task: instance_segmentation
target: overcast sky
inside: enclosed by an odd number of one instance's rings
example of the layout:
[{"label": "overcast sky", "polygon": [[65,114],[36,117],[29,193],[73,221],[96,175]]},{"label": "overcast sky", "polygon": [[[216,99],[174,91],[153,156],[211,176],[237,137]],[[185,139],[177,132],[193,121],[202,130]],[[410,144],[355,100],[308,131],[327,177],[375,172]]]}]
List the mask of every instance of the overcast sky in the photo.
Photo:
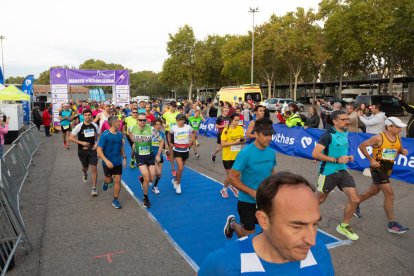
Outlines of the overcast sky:
[{"label": "overcast sky", "polygon": [[255,24],[258,25],[268,20],[272,13],[282,15],[289,11],[294,11],[298,7],[318,9],[319,0],[209,0],[205,1],[189,0],[162,1],[158,0],[139,1],[135,0],[75,0],[67,1],[45,0],[6,0],[1,2],[0,35],[7,37],[3,41],[5,77],[33,74],[37,77],[39,73],[54,65],[78,66],[87,59],[101,59],[108,63],[121,64],[134,71],[149,70],[159,72],[162,68],[163,61],[167,58],[166,47],[169,33],[175,34],[181,26],[188,24],[192,27],[197,39],[203,39],[208,35],[245,34],[252,28],[252,14],[248,12],[250,7],[259,7],[259,12],[255,14]]}]

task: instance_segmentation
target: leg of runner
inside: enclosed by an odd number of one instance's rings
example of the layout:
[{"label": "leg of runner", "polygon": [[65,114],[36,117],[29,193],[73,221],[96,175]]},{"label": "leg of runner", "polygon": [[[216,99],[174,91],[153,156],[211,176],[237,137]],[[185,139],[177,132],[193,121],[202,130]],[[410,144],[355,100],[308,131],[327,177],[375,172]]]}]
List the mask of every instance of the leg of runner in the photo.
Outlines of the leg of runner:
[{"label": "leg of runner", "polygon": [[141,184],[142,184],[143,194],[144,198],[143,199],[143,203],[144,207],[149,208],[151,207],[148,197],[148,189],[151,176],[147,165],[141,165],[138,167],[142,176],[142,179],[140,179],[140,181],[142,180]]},{"label": "leg of runner", "polygon": [[156,162],[155,165],[155,176],[154,185],[152,189],[152,192],[156,193],[154,194],[159,194],[160,192],[158,186],[159,181],[161,177],[162,169],[162,167],[163,163],[160,163]]},{"label": "leg of runner", "polygon": [[65,139],[64,137],[67,149],[70,149],[70,140],[69,142],[70,131],[66,131],[65,135]]},{"label": "leg of runner", "polygon": [[113,175],[114,187],[114,197],[112,205],[117,209],[121,208],[121,204],[120,204],[118,199],[121,188],[121,175]]},{"label": "leg of runner", "polygon": [[176,181],[177,189],[176,187],[176,192],[177,194],[181,194],[181,180],[185,163],[181,157],[176,157],[175,160],[177,164],[178,170],[177,169]]},{"label": "leg of runner", "polygon": [[92,187],[96,189],[97,179],[97,166],[95,165],[90,165],[92,176]]},{"label": "leg of runner", "polygon": [[[364,193],[360,195],[360,204],[364,201],[378,194],[380,190],[379,185],[373,184],[371,184],[370,188]],[[358,205],[355,212],[354,211],[354,216],[358,218],[362,218],[361,209],[360,211],[360,206]]]},{"label": "leg of runner", "polygon": [[192,146],[194,150],[194,153],[197,160],[198,158],[199,160],[200,156],[198,153],[198,139],[197,141],[198,136],[199,135],[195,134],[195,144],[192,145]]},{"label": "leg of runner", "polygon": [[211,154],[211,158],[214,163],[217,155],[217,153],[218,153],[222,150],[222,146],[219,144],[218,144],[215,149]]},{"label": "leg of runner", "polygon": [[[168,153],[169,161],[171,166],[172,174],[175,178],[176,174],[176,171],[174,166],[174,162],[173,147],[171,143],[168,143],[169,153],[168,151],[169,155]],[[168,135],[172,136],[171,133],[168,133]]]},{"label": "leg of runner", "polygon": [[395,220],[394,210],[393,205],[394,197],[394,193],[390,183],[385,183],[387,184],[383,184],[379,185],[380,190],[381,190],[384,195],[384,207],[383,205],[387,218],[388,218],[388,222],[391,222]]}]

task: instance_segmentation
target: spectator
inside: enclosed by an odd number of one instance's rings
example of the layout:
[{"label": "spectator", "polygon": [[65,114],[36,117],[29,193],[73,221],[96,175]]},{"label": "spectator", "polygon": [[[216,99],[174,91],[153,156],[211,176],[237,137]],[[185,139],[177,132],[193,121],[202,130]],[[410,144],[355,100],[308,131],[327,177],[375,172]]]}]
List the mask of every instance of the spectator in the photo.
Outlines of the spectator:
[{"label": "spectator", "polygon": [[320,123],[320,118],[315,106],[310,106],[308,116],[306,117],[305,128],[318,128]]},{"label": "spectator", "polygon": [[[278,111],[275,111],[275,114],[279,122],[277,123],[281,124],[285,124],[285,119],[283,115]],[[289,110],[289,115],[291,115],[291,113]]]},{"label": "spectator", "polygon": [[48,108],[43,111],[42,116],[43,124],[45,129],[45,133],[46,137],[50,137],[50,129],[52,121],[51,112],[52,114],[52,108],[50,105]]},{"label": "spectator", "polygon": [[[299,113],[299,109],[296,104],[291,104],[290,106],[290,110],[292,114],[286,119],[285,124],[289,127],[300,126],[304,126],[304,123]],[[287,113],[287,112],[288,111],[284,112]]]},{"label": "spectator", "polygon": [[358,114],[355,110],[355,108],[353,104],[348,104],[346,107],[346,111],[348,115],[348,132],[360,132],[359,129],[359,119]]},{"label": "spectator", "polygon": [[5,115],[3,115],[3,117],[0,123],[0,159],[3,157],[4,145],[5,138],[3,137],[8,133],[9,127],[9,123],[10,117],[8,117]]},{"label": "spectator", "polygon": [[403,107],[405,111],[412,114],[412,115],[407,125],[406,133],[406,137],[410,138],[414,138],[414,105],[409,105],[406,103],[402,101],[400,101],[401,106]]},{"label": "spectator", "polygon": [[40,113],[39,107],[37,106],[36,105],[33,109],[32,113],[33,115],[33,121],[36,126],[38,129],[39,130],[40,130],[40,126],[42,123],[42,117]]},{"label": "spectator", "polygon": [[378,134],[384,130],[385,122],[386,117],[384,112],[381,112],[381,108],[380,104],[374,104],[370,106],[371,113],[372,112],[371,116],[367,117],[367,116],[362,114],[362,110],[360,110],[359,118],[364,125],[366,126],[366,133]]}]

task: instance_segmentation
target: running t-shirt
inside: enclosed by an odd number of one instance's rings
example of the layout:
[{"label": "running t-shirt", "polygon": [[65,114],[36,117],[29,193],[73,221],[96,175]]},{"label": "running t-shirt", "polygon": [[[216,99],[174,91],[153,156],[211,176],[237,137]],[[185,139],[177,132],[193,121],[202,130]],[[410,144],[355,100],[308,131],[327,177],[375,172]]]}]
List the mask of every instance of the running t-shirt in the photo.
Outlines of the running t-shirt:
[{"label": "running t-shirt", "polygon": [[[348,132],[337,132],[335,128],[331,127],[320,137],[317,143],[323,145],[325,148],[323,152],[326,155],[330,157],[337,158],[347,155],[349,146],[348,139]],[[341,170],[347,170],[347,165],[345,164],[324,161],[320,161],[319,174],[326,175],[324,176],[330,175],[337,172]]]},{"label": "running t-shirt", "polygon": [[[84,142],[89,142],[91,148],[95,145],[95,141],[97,141],[98,136],[100,132],[99,128],[96,124],[92,122],[92,123],[88,125],[82,122],[82,123],[77,124],[73,130],[72,130],[71,134],[78,137],[77,138],[78,140]],[[82,150],[84,146],[79,144],[78,145],[78,150]]]},{"label": "running t-shirt", "polygon": [[109,117],[110,116],[106,117],[104,112],[101,112],[99,116],[100,116],[99,123],[100,127],[102,128],[104,121],[107,121]]},{"label": "running t-shirt", "polygon": [[[241,269],[241,257],[239,241],[235,241],[226,244],[224,247],[213,252],[208,255],[201,266],[198,272],[198,276],[227,275],[225,276],[243,275]],[[280,264],[267,262],[259,257],[259,259],[265,271],[266,272],[260,275],[282,275],[286,276],[297,275],[295,276],[304,275],[317,275],[314,270],[309,270],[301,268],[301,261],[293,261]],[[330,254],[322,240],[317,237],[316,240],[316,245],[310,249],[314,258],[315,268],[322,273],[318,275],[323,275],[330,276],[335,274]],[[252,275],[258,275],[256,274],[252,273]],[[309,268],[313,266],[308,266]]]},{"label": "running t-shirt", "polygon": [[[72,115],[72,110],[62,110],[61,112],[60,110],[59,116],[64,117],[62,118],[66,117],[70,118]],[[63,129],[67,129],[70,125],[70,121],[69,119],[65,119],[60,121],[61,126]]]},{"label": "running t-shirt", "polygon": [[[101,127],[101,132],[103,132],[110,129],[110,125],[109,125],[108,121],[104,121],[102,126]],[[121,121],[119,121],[119,126],[118,131],[122,132],[123,130],[124,123]]]},{"label": "running t-shirt", "polygon": [[193,129],[194,131],[198,131],[202,121],[202,118],[201,117],[197,117],[191,116],[188,120],[190,125]]},{"label": "running t-shirt", "polygon": [[[244,130],[241,126],[237,126],[237,127],[233,129],[231,128],[225,128],[222,134],[221,135],[221,141],[229,142],[233,142],[239,139],[244,137]],[[241,144],[237,145],[226,146],[222,148],[222,160],[235,160],[237,155],[241,151],[242,145]]]},{"label": "running t-shirt", "polygon": [[127,127],[127,129],[126,133],[128,134],[129,129],[136,125],[137,125],[137,119],[131,116],[125,118],[125,123]]},{"label": "running t-shirt", "polygon": [[138,125],[136,125],[129,129],[129,130],[133,137],[132,139],[134,142],[134,151],[140,155],[142,156],[145,155],[150,155],[152,152],[152,137],[155,136],[159,136],[158,132],[151,127],[151,126],[146,124],[143,129],[140,129]]},{"label": "running t-shirt", "polygon": [[[220,115],[217,119],[216,122],[217,125],[222,126],[227,126],[229,122],[229,117]],[[219,130],[218,128],[218,134],[221,135],[221,132],[222,134],[224,128],[220,128]]]},{"label": "running t-shirt", "polygon": [[[122,137],[123,137],[122,133],[118,131],[114,134],[113,135],[110,131],[107,131],[103,132],[99,139],[98,146],[101,147],[106,158],[115,166],[123,165],[122,164],[122,160],[121,149],[123,145],[122,141]],[[103,160],[102,161],[103,166],[107,166]]]},{"label": "running t-shirt", "polygon": [[163,114],[163,118],[166,122],[165,130],[169,132],[171,127],[176,125],[177,124],[176,119],[177,115],[178,115],[181,113],[177,111],[174,113],[169,112],[171,111],[167,111]]},{"label": "running t-shirt", "polygon": [[[276,154],[274,150],[268,147],[262,150],[256,147],[255,143],[252,143],[241,150],[239,154],[237,155],[236,160],[232,168],[233,169],[241,173],[241,180],[244,184],[252,189],[257,190],[262,181],[266,178],[271,175],[273,169],[276,164]],[[256,203],[255,199],[243,191],[239,191],[239,201],[250,203]]]},{"label": "running t-shirt", "polygon": [[159,135],[155,136],[156,135],[152,136],[152,150],[155,155],[157,154],[159,149],[160,143],[163,139],[165,142],[165,134],[163,132],[159,131],[157,131],[154,129]]},{"label": "running t-shirt", "polygon": [[171,126],[170,133],[174,135],[174,141],[173,150],[183,152],[189,152],[190,134],[191,134],[193,130],[189,125],[185,125],[181,128],[176,125],[172,127]]}]

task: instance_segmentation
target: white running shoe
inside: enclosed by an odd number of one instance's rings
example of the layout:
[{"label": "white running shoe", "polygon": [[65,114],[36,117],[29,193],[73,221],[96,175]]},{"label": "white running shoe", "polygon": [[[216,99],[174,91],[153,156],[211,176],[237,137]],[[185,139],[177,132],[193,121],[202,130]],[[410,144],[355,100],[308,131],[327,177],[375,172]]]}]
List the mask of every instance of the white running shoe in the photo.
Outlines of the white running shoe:
[{"label": "white running shoe", "polygon": [[160,192],[158,188],[159,187],[153,187],[152,190],[153,193],[156,194],[160,194]]},{"label": "white running shoe", "polygon": [[174,189],[177,189],[178,186],[176,181],[173,179],[171,180],[173,181],[171,181],[173,185]]},{"label": "white running shoe", "polygon": [[181,186],[182,185],[178,184],[176,189],[176,193],[179,194],[181,194]]}]

